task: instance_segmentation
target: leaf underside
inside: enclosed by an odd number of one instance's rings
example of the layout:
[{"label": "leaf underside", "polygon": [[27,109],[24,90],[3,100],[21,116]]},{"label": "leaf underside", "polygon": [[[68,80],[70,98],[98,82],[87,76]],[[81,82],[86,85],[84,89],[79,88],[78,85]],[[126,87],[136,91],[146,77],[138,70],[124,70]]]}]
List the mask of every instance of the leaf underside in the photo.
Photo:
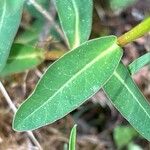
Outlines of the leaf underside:
[{"label": "leaf underside", "polygon": [[110,79],[103,87],[104,90],[114,105],[119,111],[130,123],[137,131],[147,139],[150,140],[150,105],[143,95],[142,94],[132,79],[128,70],[122,63],[120,63],[117,69],[114,73],[112,77]]},{"label": "leaf underside", "polygon": [[53,122],[63,117],[70,112],[78,107],[84,102],[88,99],[99,90],[102,86],[110,77],[118,65],[122,55],[122,49],[116,44],[118,39],[114,36],[109,36],[107,37],[100,38],[93,40],[89,41],[83,44],[77,48],[69,52],[57,61],[51,65],[45,73],[42,78],[39,82],[35,90],[32,94],[21,106],[17,112],[15,116],[13,124],[13,128],[20,131],[31,130],[35,129]]}]

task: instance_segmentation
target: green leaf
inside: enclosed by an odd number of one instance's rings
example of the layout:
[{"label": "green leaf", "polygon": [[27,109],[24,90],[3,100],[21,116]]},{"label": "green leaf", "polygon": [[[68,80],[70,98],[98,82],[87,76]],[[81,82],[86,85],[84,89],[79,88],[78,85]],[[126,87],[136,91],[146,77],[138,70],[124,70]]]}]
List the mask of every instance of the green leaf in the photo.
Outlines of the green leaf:
[{"label": "green leaf", "polygon": [[[60,21],[62,27],[68,42],[70,48],[74,48],[87,41],[89,37],[91,30],[92,19],[93,1],[91,0],[55,0],[56,6],[58,13]],[[85,6],[86,4],[86,8]]]},{"label": "green leaf", "polygon": [[15,116],[13,124],[13,128],[16,130],[22,131],[35,129],[53,122],[63,117],[78,107],[100,89],[104,83],[108,80],[113,73],[117,66],[120,61],[122,54],[122,49],[116,44],[118,39],[114,36],[109,36],[100,38],[86,42],[77,48],[69,52],[62,57],[57,61],[51,65],[45,73],[42,78],[39,82],[35,90],[32,94],[20,107]]},{"label": "green leaf", "polygon": [[134,4],[137,0],[109,0],[110,6],[112,9],[112,10],[116,11],[120,10],[119,11],[124,9]]},{"label": "green leaf", "polygon": [[3,69],[6,63],[7,59],[9,55],[10,49],[17,31],[20,23],[21,17],[23,6],[24,0],[0,0],[0,72]]},{"label": "green leaf", "polygon": [[130,64],[128,68],[131,74],[135,74],[137,72],[144,66],[148,64],[150,64],[150,52],[149,52],[145,54],[134,61]]},{"label": "green leaf", "polygon": [[40,64],[44,59],[44,51],[40,50],[42,49],[34,48],[35,47],[19,44],[14,44],[11,49],[11,51],[6,64],[4,68],[0,74],[1,78],[3,76],[9,75],[13,73],[16,73],[25,71],[25,70],[33,68]]},{"label": "green leaf", "polygon": [[120,149],[129,144],[132,140],[134,138],[137,136],[138,136],[138,134],[132,127],[128,126],[118,126],[114,129],[113,133],[113,137],[115,142],[118,149]]},{"label": "green leaf", "polygon": [[120,64],[116,71],[114,73],[110,80],[103,86],[104,90],[114,105],[119,111],[129,122],[139,133],[147,139],[150,140],[150,106],[148,102],[142,94],[132,79],[126,67],[122,64]]},{"label": "green leaf", "polygon": [[76,136],[77,128],[76,130],[77,126],[78,125],[74,125],[74,126],[71,131],[70,135],[69,144],[69,150],[75,150],[76,148]]}]

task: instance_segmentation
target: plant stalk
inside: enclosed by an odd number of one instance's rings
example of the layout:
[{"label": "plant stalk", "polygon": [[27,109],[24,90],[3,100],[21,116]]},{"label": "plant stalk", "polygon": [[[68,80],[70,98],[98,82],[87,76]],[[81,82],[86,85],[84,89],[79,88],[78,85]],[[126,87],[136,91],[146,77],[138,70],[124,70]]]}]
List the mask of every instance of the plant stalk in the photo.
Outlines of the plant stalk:
[{"label": "plant stalk", "polygon": [[148,18],[144,20],[139,24],[129,31],[118,38],[118,44],[122,47],[131,42],[142,36],[146,33],[150,31],[150,17],[148,17]]}]

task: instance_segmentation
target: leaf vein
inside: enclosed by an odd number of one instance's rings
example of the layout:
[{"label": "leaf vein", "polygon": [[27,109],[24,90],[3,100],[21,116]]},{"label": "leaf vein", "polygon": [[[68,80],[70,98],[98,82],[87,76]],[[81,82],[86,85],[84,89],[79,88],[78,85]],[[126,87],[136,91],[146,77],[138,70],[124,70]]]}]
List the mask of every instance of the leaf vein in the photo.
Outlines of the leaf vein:
[{"label": "leaf vein", "polygon": [[[104,57],[115,50],[118,46],[115,42],[111,47],[108,48],[103,52],[99,55],[93,60],[89,63],[84,66],[86,67],[84,67],[70,78],[67,82],[60,87],[52,96],[39,107],[36,109],[26,117],[25,117],[23,121],[24,121],[30,117],[40,109],[43,107],[51,100],[60,92],[71,82],[84,72],[86,70],[90,67],[95,63],[100,60],[100,59]],[[30,99],[30,98],[32,95],[28,98]]]},{"label": "leaf vein", "polygon": [[142,105],[138,100],[134,93],[133,93],[124,81],[119,74],[115,71],[114,74],[116,77],[124,86],[126,88],[136,101],[146,114],[150,119],[150,117],[148,113]]},{"label": "leaf vein", "polygon": [[79,12],[77,6],[76,8],[76,4],[75,0],[72,1],[72,2],[74,10],[76,15],[74,16],[76,17],[75,22],[75,39],[74,43],[73,48],[75,48],[80,45],[80,38],[79,31],[80,33],[79,28],[79,18],[80,20],[79,16]]}]

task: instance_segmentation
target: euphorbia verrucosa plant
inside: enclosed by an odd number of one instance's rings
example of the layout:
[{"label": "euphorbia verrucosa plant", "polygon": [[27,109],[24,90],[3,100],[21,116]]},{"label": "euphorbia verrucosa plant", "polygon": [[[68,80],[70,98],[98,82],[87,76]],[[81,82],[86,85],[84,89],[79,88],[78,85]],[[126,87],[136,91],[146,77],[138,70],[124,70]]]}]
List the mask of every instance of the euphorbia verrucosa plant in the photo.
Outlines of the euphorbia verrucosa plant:
[{"label": "euphorbia verrucosa plant", "polygon": [[[147,33],[150,29],[150,16],[141,23],[131,30],[118,38],[113,35],[101,37],[96,39],[88,40],[91,30],[92,18],[93,0],[69,0],[55,0],[55,4],[59,17],[61,26],[64,32],[70,51],[53,63],[45,72],[33,92],[19,108],[14,118],[13,125],[14,130],[23,131],[32,130],[54,122],[68,114],[70,112],[77,108],[102,88],[109,98],[112,103],[129,122],[136,130],[148,140],[150,140],[150,106],[148,102],[142,94],[130,76],[133,74],[146,64],[150,63],[150,54],[148,53],[136,60],[128,66],[126,66],[122,63],[121,58],[123,54],[123,49],[122,47]],[[0,38],[2,35],[2,26],[4,29],[4,23],[7,22],[7,17],[5,18],[0,27]],[[13,7],[9,1],[6,5]],[[21,10],[22,4],[21,2],[18,6]],[[12,40],[15,33],[10,35]],[[11,22],[14,26],[15,22]],[[3,57],[2,52],[0,57]]]}]

